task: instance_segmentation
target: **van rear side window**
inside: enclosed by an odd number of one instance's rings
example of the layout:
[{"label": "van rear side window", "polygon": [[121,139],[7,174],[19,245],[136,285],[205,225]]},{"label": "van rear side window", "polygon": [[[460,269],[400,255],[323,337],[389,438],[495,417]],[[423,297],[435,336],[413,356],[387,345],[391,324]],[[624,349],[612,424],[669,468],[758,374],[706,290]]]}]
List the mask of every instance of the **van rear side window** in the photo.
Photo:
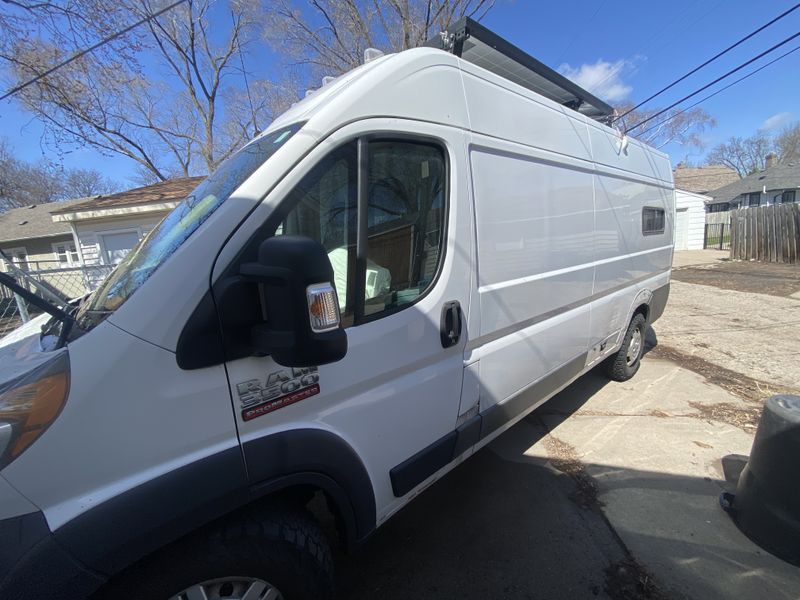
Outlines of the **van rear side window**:
[{"label": "van rear side window", "polygon": [[644,235],[648,235],[663,234],[665,230],[665,212],[663,208],[648,207],[644,207],[642,214],[642,231]]}]

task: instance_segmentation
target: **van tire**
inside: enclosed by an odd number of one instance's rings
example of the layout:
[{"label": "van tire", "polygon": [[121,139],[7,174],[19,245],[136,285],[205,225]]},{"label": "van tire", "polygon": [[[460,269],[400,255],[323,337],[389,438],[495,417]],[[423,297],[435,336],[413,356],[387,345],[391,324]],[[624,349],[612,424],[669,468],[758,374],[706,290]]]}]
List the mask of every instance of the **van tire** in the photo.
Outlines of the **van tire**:
[{"label": "van tire", "polygon": [[151,555],[107,584],[95,598],[126,600],[141,599],[168,600],[198,584],[218,579],[233,578],[257,579],[267,582],[278,590],[284,600],[333,600],[334,594],[333,560],[330,545],[322,529],[306,510],[280,505],[264,511],[251,510],[231,516],[197,533],[189,536]]},{"label": "van tire", "polygon": [[[614,381],[623,382],[632,378],[639,369],[644,351],[644,344],[647,322],[643,314],[637,312],[632,319],[627,330],[621,346],[617,352],[604,361],[603,366],[607,376]],[[636,342],[635,355],[630,357],[628,355],[633,343],[638,334],[638,338]]]}]

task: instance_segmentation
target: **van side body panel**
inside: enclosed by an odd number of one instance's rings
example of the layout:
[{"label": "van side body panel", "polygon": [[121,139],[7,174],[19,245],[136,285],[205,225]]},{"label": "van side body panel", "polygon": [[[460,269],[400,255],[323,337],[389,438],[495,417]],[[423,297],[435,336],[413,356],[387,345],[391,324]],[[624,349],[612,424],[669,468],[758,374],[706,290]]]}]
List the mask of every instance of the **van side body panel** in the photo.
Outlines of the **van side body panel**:
[{"label": "van side body panel", "polygon": [[[480,318],[480,334],[470,338],[466,363],[479,363],[481,412],[500,406],[501,423],[533,408],[557,390],[616,349],[637,305],[650,303],[654,291],[668,284],[673,242],[674,205],[670,165],[667,157],[636,141],[628,140],[625,148],[617,132],[465,61],[461,63],[472,131],[469,156],[478,250],[476,264]],[[665,230],[660,235],[642,235],[642,209],[646,206],[665,210]],[[498,428],[486,424],[482,437]]]}]

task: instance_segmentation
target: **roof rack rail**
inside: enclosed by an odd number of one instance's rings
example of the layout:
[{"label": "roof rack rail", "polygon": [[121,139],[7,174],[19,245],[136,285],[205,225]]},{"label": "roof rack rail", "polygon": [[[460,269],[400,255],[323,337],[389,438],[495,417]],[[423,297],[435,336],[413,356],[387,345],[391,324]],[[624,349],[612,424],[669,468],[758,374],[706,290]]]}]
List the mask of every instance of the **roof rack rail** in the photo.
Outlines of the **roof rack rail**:
[{"label": "roof rack rail", "polygon": [[614,109],[606,103],[472,19],[468,17],[463,17],[445,31],[427,41],[425,46],[443,49],[467,61],[477,65],[567,107],[599,121],[608,121],[614,116]]}]

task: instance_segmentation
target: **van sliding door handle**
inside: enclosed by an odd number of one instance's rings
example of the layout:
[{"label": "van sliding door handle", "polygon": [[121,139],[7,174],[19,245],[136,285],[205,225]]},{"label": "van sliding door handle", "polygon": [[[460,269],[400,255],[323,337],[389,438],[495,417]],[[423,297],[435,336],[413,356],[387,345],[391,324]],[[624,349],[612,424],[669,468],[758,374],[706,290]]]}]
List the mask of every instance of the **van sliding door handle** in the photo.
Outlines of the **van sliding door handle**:
[{"label": "van sliding door handle", "polygon": [[460,303],[457,301],[449,301],[444,304],[442,308],[440,327],[440,335],[443,348],[448,348],[458,343],[461,332],[461,314]]}]

